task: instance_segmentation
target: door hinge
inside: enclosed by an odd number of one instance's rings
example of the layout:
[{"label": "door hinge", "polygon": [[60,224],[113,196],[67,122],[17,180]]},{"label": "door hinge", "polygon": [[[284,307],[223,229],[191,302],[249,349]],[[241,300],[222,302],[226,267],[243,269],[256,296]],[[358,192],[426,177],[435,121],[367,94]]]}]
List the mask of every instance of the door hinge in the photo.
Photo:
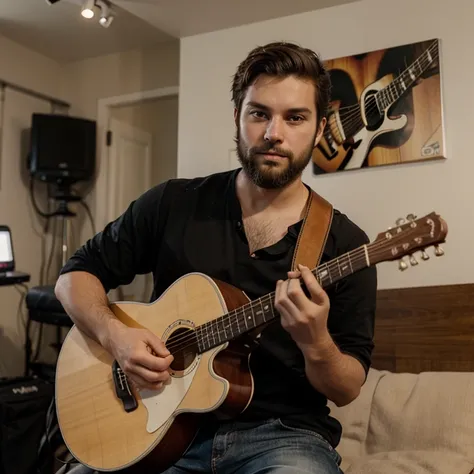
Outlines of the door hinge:
[{"label": "door hinge", "polygon": [[108,147],[111,146],[112,142],[112,131],[110,130],[108,130],[106,134],[106,144]]}]

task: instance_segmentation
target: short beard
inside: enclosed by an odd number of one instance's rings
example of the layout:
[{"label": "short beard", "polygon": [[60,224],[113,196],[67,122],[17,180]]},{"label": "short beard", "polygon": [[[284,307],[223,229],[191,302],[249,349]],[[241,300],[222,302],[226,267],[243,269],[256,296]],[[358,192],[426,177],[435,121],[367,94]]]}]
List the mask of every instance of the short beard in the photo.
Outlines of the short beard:
[{"label": "short beard", "polygon": [[[290,150],[285,150],[276,146],[274,142],[267,141],[261,146],[257,146],[249,148],[244,144],[240,134],[240,129],[238,128],[235,137],[237,156],[242,168],[253,183],[257,186],[266,189],[280,189],[285,187],[293,182],[300,176],[311,160],[316,136],[316,132],[307,148],[296,159]],[[283,155],[288,161],[287,166],[282,170],[278,172],[272,172],[272,170],[267,170],[261,169],[256,158],[256,154],[263,154],[271,151]],[[269,161],[264,164],[271,167],[277,167],[275,163]]]}]

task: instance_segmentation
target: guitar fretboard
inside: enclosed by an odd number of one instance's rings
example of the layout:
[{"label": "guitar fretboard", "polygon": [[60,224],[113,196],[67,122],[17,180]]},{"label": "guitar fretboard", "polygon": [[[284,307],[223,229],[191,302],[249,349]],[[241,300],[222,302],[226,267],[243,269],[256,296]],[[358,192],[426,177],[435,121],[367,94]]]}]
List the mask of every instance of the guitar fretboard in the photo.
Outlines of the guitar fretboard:
[{"label": "guitar fretboard", "polygon": [[[199,352],[203,352],[223,343],[234,339],[245,333],[270,321],[276,317],[278,313],[274,306],[275,292],[272,292],[222,316],[206,323],[196,328],[197,343]],[[316,277],[320,285],[324,288],[361,269],[370,266],[369,255],[369,246],[363,246],[319,266],[312,272]]]},{"label": "guitar fretboard", "polygon": [[413,84],[432,64],[438,60],[438,42],[436,39],[426,51],[419,56],[414,62],[386,87],[378,92],[376,96],[376,100],[379,110],[381,113],[397,101]]}]

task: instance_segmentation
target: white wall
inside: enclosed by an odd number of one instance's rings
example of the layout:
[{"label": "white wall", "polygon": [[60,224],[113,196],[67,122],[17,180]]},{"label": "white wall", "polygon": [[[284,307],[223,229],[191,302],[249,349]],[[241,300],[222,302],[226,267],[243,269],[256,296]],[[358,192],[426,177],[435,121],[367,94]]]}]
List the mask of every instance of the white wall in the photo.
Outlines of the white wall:
[{"label": "white wall", "polygon": [[93,119],[97,118],[98,100],[105,98],[177,85],[179,80],[179,56],[180,46],[179,41],[175,40],[165,43],[161,43],[147,49],[127,51],[83,60],[67,64],[64,68],[64,81],[63,92],[73,100],[73,113]]},{"label": "white wall", "polygon": [[[31,114],[35,112],[51,113],[50,103],[26,95],[7,88],[5,92],[2,138],[0,150],[0,223],[10,226],[12,230],[17,268],[31,274],[30,288],[39,284],[42,264],[49,253],[49,238],[52,233],[43,234],[44,219],[35,214],[30,200],[26,162]],[[62,75],[62,67],[54,61],[27,49],[5,38],[0,35],[0,78],[45,94],[61,98],[60,94]],[[21,306],[20,293],[12,286],[2,286],[0,290],[0,376],[21,374],[23,370],[24,321],[26,314],[24,302]],[[54,353],[47,345],[51,340],[54,330],[46,329],[43,356],[51,361]],[[46,201],[43,187],[37,184],[35,194],[39,206],[46,210]],[[51,277],[58,267],[52,265]]]},{"label": "white wall", "polygon": [[277,40],[290,40],[315,49],[325,60],[433,38],[441,37],[441,50],[445,121],[448,159],[441,162],[404,165],[337,173],[316,177],[307,169],[304,180],[363,228],[371,238],[411,212],[421,216],[435,209],[448,221],[449,233],[445,256],[419,265],[404,272],[398,271],[398,262],[384,263],[379,266],[379,288],[402,287],[474,282],[474,253],[471,245],[474,226],[472,218],[474,161],[471,155],[471,139],[474,120],[474,91],[471,84],[474,73],[474,64],[470,59],[474,36],[472,25],[474,6],[471,0],[366,0],[361,2],[187,38],[181,41],[179,130],[178,151],[178,177],[191,177],[229,169],[229,152],[233,147],[234,128],[230,90],[232,76],[238,64],[254,46]]},{"label": "white wall", "polygon": [[[71,98],[72,105],[71,114],[96,120],[98,119],[98,101],[102,99],[161,88],[179,85],[179,60],[180,44],[178,40],[173,40],[165,43],[160,43],[147,49],[133,50],[88,59],[66,64],[64,68],[63,83],[63,91],[66,96]],[[87,201],[93,213],[97,215],[97,226],[98,230],[104,225],[102,213],[98,211],[97,206],[106,199],[106,189],[102,186],[96,187],[96,180],[89,186],[84,187]],[[78,208],[80,213],[76,223],[82,230],[76,241],[78,246],[92,236],[91,228],[85,214]],[[97,174],[100,170],[107,174],[107,163],[100,154],[100,142],[105,139],[106,130],[98,124]]]},{"label": "white wall", "polygon": [[111,118],[113,118],[150,133],[153,139],[152,148],[152,185],[158,184],[168,179],[176,177],[177,173],[177,150],[178,128],[178,97],[172,96],[147,101],[136,104],[111,108]]}]

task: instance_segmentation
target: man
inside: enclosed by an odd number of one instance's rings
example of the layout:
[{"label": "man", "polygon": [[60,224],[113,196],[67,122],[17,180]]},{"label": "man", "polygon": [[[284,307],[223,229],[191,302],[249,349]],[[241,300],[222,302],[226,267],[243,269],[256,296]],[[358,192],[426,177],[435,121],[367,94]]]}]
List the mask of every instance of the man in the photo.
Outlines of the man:
[{"label": "man", "polygon": [[[300,178],[325,128],[330,86],[328,75],[315,52],[287,43],[273,43],[253,50],[239,66],[232,84],[238,155],[242,168],[201,178],[170,180],[150,190],[130,205],[123,215],[79,249],[65,266],[56,286],[56,294],[78,328],[105,346],[137,387],[158,388],[170,377],[167,371],[172,357],[158,336],[147,330],[128,328],[118,321],[108,307],[107,291],[120,285],[130,283],[136,275],[152,272],[154,276],[153,300],[159,297],[176,279],[189,272],[198,271],[241,288],[252,299],[276,290],[274,303],[281,317],[264,330],[250,360],[256,388],[251,404],[238,419],[223,423],[210,416],[185,455],[167,474],[190,472],[254,473],[297,472],[327,474],[340,473],[341,456],[336,451],[342,427],[329,413],[327,399],[342,407],[358,397],[370,365],[375,307],[376,271],[372,267],[350,276],[324,292],[307,267],[289,273],[297,237],[310,191]],[[341,212],[335,210],[322,261],[326,261],[368,242],[367,236]],[[301,275],[311,296],[306,295],[299,282]]]}]

